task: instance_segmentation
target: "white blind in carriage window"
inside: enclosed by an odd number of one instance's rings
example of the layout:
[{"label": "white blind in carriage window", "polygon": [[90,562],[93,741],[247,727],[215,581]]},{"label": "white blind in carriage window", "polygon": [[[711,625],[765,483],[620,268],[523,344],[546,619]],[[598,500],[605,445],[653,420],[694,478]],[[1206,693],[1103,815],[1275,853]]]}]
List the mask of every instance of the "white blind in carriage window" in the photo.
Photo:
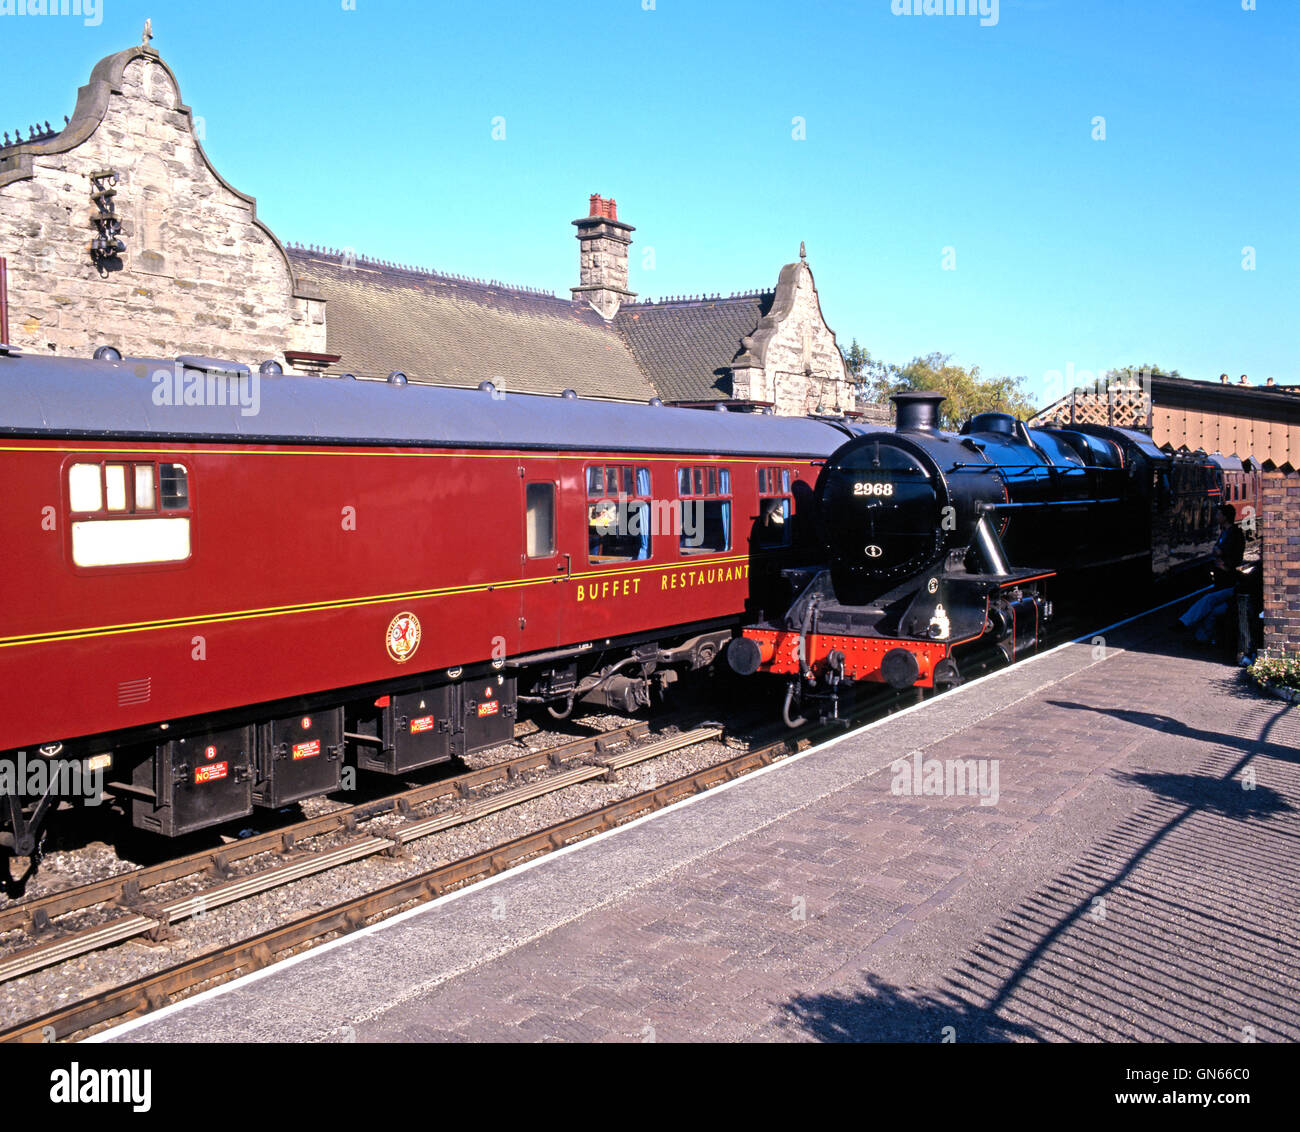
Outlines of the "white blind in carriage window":
[{"label": "white blind in carriage window", "polygon": [[183,561],[190,556],[190,518],[157,518],[151,519],[94,520],[74,522],[72,526],[73,560],[77,566],[91,567]]},{"label": "white blind in carriage window", "polygon": [[136,465],[134,469],[135,473],[135,489],[134,494],[136,511],[155,511],[154,465]]},{"label": "white blind in carriage window", "polygon": [[107,511],[126,511],[126,469],[124,465],[107,464],[105,468],[106,498]]},{"label": "white blind in carriage window", "polygon": [[73,512],[97,512],[102,508],[101,469],[99,464],[76,464],[69,469],[69,491],[70,507]]}]

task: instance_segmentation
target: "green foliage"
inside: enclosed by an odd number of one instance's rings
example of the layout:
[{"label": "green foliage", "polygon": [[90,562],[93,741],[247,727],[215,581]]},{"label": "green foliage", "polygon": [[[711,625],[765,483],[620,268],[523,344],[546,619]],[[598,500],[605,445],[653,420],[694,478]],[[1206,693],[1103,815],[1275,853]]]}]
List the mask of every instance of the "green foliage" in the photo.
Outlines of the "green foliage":
[{"label": "green foliage", "polygon": [[1001,377],[989,378],[983,377],[978,366],[967,368],[952,364],[951,356],[936,352],[913,360],[903,367],[894,367],[891,393],[909,391],[933,391],[942,393],[948,398],[940,407],[940,422],[943,429],[955,430],[973,415],[983,412],[1006,412],[1023,419],[1033,415],[1037,408],[1022,388],[1024,378]]},{"label": "green foliage", "polygon": [[954,431],[975,413],[997,411],[1011,413],[1022,420],[1032,416],[1038,409],[1024,389],[1025,379],[1004,376],[989,378],[982,375],[978,366],[967,368],[953,364],[950,356],[937,352],[917,357],[903,366],[877,361],[854,339],[850,347],[842,353],[859,401],[887,404],[893,393],[909,391],[938,391],[947,397],[940,410],[941,427]]},{"label": "green foliage", "polygon": [[849,349],[841,351],[859,401],[887,402],[894,367],[874,360],[869,352],[854,339]]},{"label": "green foliage", "polygon": [[1154,376],[1181,377],[1180,373],[1176,369],[1170,370],[1160,366],[1149,363],[1109,370],[1104,377],[1107,384],[1116,379],[1131,379],[1140,380],[1144,373]]},{"label": "green foliage", "polygon": [[1277,657],[1260,657],[1248,670],[1249,676],[1262,686],[1295,689],[1300,690],[1300,656],[1287,656],[1285,653]]}]

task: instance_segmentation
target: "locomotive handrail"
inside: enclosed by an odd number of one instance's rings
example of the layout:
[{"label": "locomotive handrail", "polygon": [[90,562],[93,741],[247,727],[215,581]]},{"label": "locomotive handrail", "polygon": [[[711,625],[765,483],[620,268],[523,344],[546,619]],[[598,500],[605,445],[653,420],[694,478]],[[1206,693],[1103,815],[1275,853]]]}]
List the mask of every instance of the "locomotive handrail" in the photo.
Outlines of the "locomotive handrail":
[{"label": "locomotive handrail", "polygon": [[1079,506],[1089,504],[1122,503],[1122,499],[1118,497],[1103,499],[1086,499],[1076,500],[1013,502],[982,502],[977,505],[977,510],[983,512],[998,510],[1049,507]]},{"label": "locomotive handrail", "polygon": [[1004,464],[985,463],[981,464],[957,463],[952,465],[951,470],[968,470],[987,471],[996,470],[1017,472],[1024,471],[1054,471],[1061,474],[1082,474],[1096,469],[1083,465],[1062,466],[1048,463]]}]

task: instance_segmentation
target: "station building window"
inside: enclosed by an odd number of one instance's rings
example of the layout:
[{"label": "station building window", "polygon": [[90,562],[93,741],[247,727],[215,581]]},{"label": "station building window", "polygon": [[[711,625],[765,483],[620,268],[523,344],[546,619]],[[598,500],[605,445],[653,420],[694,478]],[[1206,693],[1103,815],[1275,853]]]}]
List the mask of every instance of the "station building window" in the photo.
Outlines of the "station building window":
[{"label": "station building window", "polygon": [[757,472],[760,509],[752,540],[754,546],[762,548],[778,548],[791,546],[792,512],[791,479],[789,470],[777,467],[760,467]]},{"label": "station building window", "polygon": [[731,477],[729,469],[710,466],[678,468],[678,487],[681,529],[679,546],[682,554],[689,555],[724,552],[731,547]]},{"label": "station building window", "polygon": [[67,477],[73,563],[81,568],[182,562],[191,556],[191,516],[188,469],[180,463],[123,461],[81,462],[70,465]]},{"label": "station building window", "polygon": [[651,556],[651,476],[648,468],[628,465],[599,465],[586,468],[588,545],[591,564],[648,560]]}]

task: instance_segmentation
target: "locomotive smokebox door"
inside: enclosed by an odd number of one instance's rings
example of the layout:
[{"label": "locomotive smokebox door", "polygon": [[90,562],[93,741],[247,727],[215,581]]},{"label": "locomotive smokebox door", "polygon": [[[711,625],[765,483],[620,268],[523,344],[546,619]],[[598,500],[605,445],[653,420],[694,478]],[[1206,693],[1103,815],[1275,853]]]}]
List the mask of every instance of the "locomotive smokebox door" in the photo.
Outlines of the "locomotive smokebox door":
[{"label": "locomotive smokebox door", "polygon": [[157,746],[154,758],[142,761],[133,772],[132,786],[155,794],[152,801],[136,797],[132,801],[132,825],[173,837],[251,814],[255,747],[255,727],[249,726],[172,741]]},{"label": "locomotive smokebox door", "polygon": [[343,746],[343,711],[342,707],[281,718],[258,726],[257,777],[253,795],[255,804],[265,807],[280,807],[310,796],[335,790],[340,786]]},{"label": "locomotive smokebox door", "polygon": [[466,679],[461,686],[464,710],[466,752],[471,753],[510,742],[515,734],[513,728],[517,713],[516,698],[516,678],[492,674],[473,679]]},{"label": "locomotive smokebox door", "polygon": [[454,686],[380,697],[373,706],[353,719],[349,728],[356,752],[357,765],[362,769],[393,775],[448,761],[453,757],[453,739],[456,721],[453,710]]}]

